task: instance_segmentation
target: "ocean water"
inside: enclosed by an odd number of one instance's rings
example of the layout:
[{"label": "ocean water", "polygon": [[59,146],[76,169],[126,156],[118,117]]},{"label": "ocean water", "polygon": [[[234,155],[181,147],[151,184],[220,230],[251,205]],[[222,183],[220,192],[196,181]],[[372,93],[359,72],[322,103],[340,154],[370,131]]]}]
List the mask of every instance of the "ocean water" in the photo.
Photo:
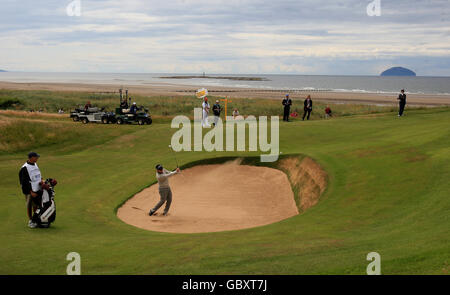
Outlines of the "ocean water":
[{"label": "ocean water", "polygon": [[147,73],[39,73],[17,72],[0,72],[0,81],[29,83],[38,82],[110,84],[123,86],[142,85],[174,84],[204,87],[229,87],[254,88],[272,90],[311,90],[377,93],[397,93],[401,89],[405,89],[407,93],[430,94],[450,94],[450,77],[391,77],[369,76],[337,76],[315,75],[224,75],[205,74],[209,76],[224,77],[228,76],[251,77],[260,77],[265,78],[269,81],[241,81],[222,79],[160,79],[164,76],[199,76],[200,74]]}]

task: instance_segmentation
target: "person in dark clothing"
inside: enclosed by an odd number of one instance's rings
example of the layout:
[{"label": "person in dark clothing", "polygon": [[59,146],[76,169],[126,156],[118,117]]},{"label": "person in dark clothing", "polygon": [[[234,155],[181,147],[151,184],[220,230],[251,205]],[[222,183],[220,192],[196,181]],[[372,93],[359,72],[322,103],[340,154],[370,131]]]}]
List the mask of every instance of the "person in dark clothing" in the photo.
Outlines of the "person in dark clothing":
[{"label": "person in dark clothing", "polygon": [[120,105],[120,108],[123,109],[128,109],[128,104],[126,99],[122,101]]},{"label": "person in dark clothing", "polygon": [[36,163],[40,156],[34,152],[30,152],[28,155],[28,160],[22,167],[19,172],[19,180],[22,188],[22,192],[25,196],[27,209],[27,213],[29,220],[28,225],[31,229],[37,227],[37,224],[32,221],[32,216],[34,212],[37,207],[36,200],[39,195],[38,193],[40,190],[40,185],[42,181],[41,173]]},{"label": "person in dark clothing", "polygon": [[136,114],[138,108],[137,107],[136,102],[133,102],[133,103],[130,109],[130,113],[135,114]]},{"label": "person in dark clothing", "polygon": [[304,102],[304,113],[302,119],[303,120],[304,120],[306,115],[307,115],[307,120],[309,120],[312,109],[312,101],[310,95],[308,95]]},{"label": "person in dark clothing", "polygon": [[84,109],[86,111],[93,106],[91,105],[90,101],[88,101],[85,106]]},{"label": "person in dark clothing", "polygon": [[330,107],[328,105],[325,109],[325,118],[332,117],[332,111]]},{"label": "person in dark clothing", "polygon": [[282,104],[284,106],[283,121],[289,122],[289,120],[290,108],[292,104],[292,100],[289,98],[289,94],[286,94],[285,98],[283,99]]},{"label": "person in dark clothing", "polygon": [[212,110],[213,110],[214,117],[214,121],[213,125],[215,126],[217,123],[218,119],[220,116],[221,111],[221,107],[219,103],[219,100],[216,100],[216,102],[213,106]]},{"label": "person in dark clothing", "polygon": [[400,94],[399,95],[398,99],[399,101],[399,111],[398,115],[399,117],[403,116],[404,109],[406,104],[406,95],[404,89],[402,89]]}]

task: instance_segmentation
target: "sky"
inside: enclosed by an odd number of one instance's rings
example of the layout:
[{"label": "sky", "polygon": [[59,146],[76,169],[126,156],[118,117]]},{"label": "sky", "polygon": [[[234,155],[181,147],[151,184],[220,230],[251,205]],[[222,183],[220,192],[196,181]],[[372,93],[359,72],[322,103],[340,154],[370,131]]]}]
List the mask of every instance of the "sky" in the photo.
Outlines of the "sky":
[{"label": "sky", "polygon": [[114,0],[77,0],[81,4],[80,15],[66,7],[74,0],[0,0],[0,69],[11,71],[48,72],[174,73],[286,74],[337,75],[378,75],[384,70],[393,66],[401,66],[411,69],[421,76],[450,76],[450,0],[379,0],[380,15],[368,16],[367,7],[373,0],[271,0],[166,0],[162,1]]}]

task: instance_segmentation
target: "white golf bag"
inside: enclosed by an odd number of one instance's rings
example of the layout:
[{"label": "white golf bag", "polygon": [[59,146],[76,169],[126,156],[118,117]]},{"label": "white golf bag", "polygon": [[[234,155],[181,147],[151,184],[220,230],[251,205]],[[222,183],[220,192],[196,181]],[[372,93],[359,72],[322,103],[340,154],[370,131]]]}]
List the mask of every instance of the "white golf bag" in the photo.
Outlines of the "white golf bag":
[{"label": "white golf bag", "polygon": [[55,194],[54,191],[54,187],[57,183],[56,180],[51,179],[47,179],[43,185],[40,194],[39,206],[32,217],[32,221],[38,224],[39,227],[46,228],[50,227],[51,223],[55,221],[56,215],[56,207],[54,199]]}]

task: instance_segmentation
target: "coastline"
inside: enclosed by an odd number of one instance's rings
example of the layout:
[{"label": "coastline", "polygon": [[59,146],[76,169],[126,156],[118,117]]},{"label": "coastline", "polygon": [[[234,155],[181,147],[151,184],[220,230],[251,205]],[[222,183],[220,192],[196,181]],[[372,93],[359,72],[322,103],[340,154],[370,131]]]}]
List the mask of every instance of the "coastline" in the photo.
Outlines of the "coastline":
[{"label": "coastline", "polygon": [[[229,87],[209,86],[210,96],[216,96],[232,98],[265,99],[282,99],[286,93],[290,94],[291,99],[299,101],[304,99],[309,94],[315,100],[328,103],[357,104],[397,105],[397,94],[381,93],[337,92],[331,91],[309,90],[297,90],[293,91],[281,90],[267,90],[255,88],[245,88]],[[35,90],[58,91],[93,92],[99,93],[112,92],[118,93],[118,88],[123,87],[129,90],[131,96],[135,94],[150,96],[173,96],[194,95],[199,86],[164,83],[150,83],[146,85],[134,85],[126,86],[121,83],[107,84],[67,83],[52,83],[48,82],[26,83],[6,82],[0,81],[0,89],[13,90]],[[450,106],[450,95],[438,94],[408,94],[407,105],[424,106]]]}]

